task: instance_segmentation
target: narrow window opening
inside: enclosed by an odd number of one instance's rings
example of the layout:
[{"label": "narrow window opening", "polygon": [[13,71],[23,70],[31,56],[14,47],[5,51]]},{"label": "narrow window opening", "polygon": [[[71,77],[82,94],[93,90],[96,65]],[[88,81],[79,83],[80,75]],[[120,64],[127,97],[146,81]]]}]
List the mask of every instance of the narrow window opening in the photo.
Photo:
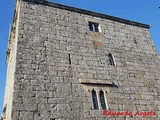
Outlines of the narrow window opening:
[{"label": "narrow window opening", "polygon": [[95,90],[92,90],[92,94],[93,106],[94,109],[98,109],[98,104],[96,92]]},{"label": "narrow window opening", "polygon": [[105,110],[106,109],[106,105],[104,96],[104,92],[102,90],[99,92],[99,96],[102,109]]},{"label": "narrow window opening", "polygon": [[109,64],[112,65],[116,66],[115,65],[115,63],[113,57],[111,53],[109,53],[108,56],[109,60]]},{"label": "narrow window opening", "polygon": [[95,32],[100,32],[99,28],[99,24],[97,23],[89,22],[89,30]]},{"label": "narrow window opening", "polygon": [[69,64],[71,64],[71,58],[70,54],[68,54],[69,58]]}]

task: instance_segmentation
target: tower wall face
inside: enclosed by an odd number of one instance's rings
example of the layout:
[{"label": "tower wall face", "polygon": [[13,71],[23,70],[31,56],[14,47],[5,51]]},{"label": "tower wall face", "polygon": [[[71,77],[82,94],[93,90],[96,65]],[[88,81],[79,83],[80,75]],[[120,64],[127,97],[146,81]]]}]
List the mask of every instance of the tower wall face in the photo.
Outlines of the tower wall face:
[{"label": "tower wall face", "polygon": [[18,15],[19,11],[19,2],[17,1],[14,17],[12,29],[10,33],[10,38],[8,43],[7,56],[6,63],[8,64],[7,73],[6,85],[5,92],[3,107],[2,113],[1,120],[11,120],[12,112],[12,107],[14,103],[13,100],[13,93],[14,89],[15,79],[16,74],[15,73],[17,65],[16,66],[17,49],[18,33],[19,13]]},{"label": "tower wall face", "polygon": [[[117,119],[124,118],[124,116],[119,117],[111,116],[102,116],[103,111],[100,104],[99,95],[99,91],[102,90],[105,95],[106,108],[115,111],[131,111],[133,114],[137,111],[154,111],[158,114],[160,110],[160,98],[159,94],[160,88],[160,62],[148,29],[136,26],[126,24],[110,20],[61,9],[50,6],[22,1],[20,3],[19,21],[18,24],[18,36],[16,62],[13,96],[12,113],[12,120],[90,120]],[[93,110],[92,92],[93,88],[96,91],[98,99],[98,110]],[[100,24],[99,25],[100,32],[94,32],[89,30],[88,21]],[[109,52],[114,56],[115,65],[110,65],[108,57]],[[147,118],[136,116],[128,117],[128,119],[134,120],[136,117],[140,119],[145,119]],[[150,120],[156,120],[158,117],[151,117]]]}]

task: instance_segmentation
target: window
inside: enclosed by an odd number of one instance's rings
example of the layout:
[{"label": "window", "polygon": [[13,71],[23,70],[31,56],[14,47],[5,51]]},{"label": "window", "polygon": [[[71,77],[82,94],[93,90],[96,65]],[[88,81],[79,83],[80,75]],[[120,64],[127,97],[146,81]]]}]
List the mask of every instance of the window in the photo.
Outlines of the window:
[{"label": "window", "polygon": [[105,110],[106,109],[106,105],[104,96],[104,92],[102,90],[99,92],[99,96],[102,109]]},{"label": "window", "polygon": [[69,64],[71,64],[71,56],[72,55],[68,54],[69,60]]},{"label": "window", "polygon": [[95,32],[100,32],[99,29],[99,24],[97,23],[89,22],[89,30]]},{"label": "window", "polygon": [[105,92],[102,90],[101,89],[98,93],[98,97],[96,91],[94,89],[90,92],[92,92],[92,96],[93,108],[94,109],[96,110],[101,109],[105,110],[108,109],[107,103],[105,102],[107,102],[106,99]]},{"label": "window", "polygon": [[98,104],[96,92],[95,90],[92,90],[92,94],[93,106],[94,109],[98,109]]},{"label": "window", "polygon": [[7,105],[5,105],[5,107],[3,109],[1,120],[6,120],[6,113]]},{"label": "window", "polygon": [[112,65],[116,66],[115,65],[114,59],[111,53],[109,53],[108,56],[109,60],[109,64]]}]

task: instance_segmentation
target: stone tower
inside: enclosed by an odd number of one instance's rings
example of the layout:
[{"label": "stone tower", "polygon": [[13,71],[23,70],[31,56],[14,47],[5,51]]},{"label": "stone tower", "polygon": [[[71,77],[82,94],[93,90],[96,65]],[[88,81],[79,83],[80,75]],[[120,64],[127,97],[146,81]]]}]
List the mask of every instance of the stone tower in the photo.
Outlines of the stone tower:
[{"label": "stone tower", "polygon": [[[148,25],[115,17],[89,11],[53,3],[43,0],[17,0],[13,23],[12,26],[7,54],[8,71],[6,85],[3,114],[1,120],[121,120],[119,119],[128,120],[157,120],[160,112],[160,61],[156,49],[149,32],[150,25]],[[109,111],[120,112],[123,114],[118,116],[108,114]],[[143,116],[145,112],[152,112],[155,114],[146,114],[149,116]],[[129,115],[125,115],[122,113],[127,111],[133,114]],[[142,112],[142,114],[134,115],[137,111]],[[104,116],[104,110],[107,110],[105,114]]]}]

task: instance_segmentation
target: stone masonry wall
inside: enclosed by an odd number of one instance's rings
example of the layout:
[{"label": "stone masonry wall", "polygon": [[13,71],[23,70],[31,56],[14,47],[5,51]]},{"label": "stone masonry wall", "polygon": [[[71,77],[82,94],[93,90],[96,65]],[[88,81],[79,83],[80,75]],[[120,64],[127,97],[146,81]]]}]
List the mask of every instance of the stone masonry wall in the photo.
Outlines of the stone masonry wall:
[{"label": "stone masonry wall", "polygon": [[[108,120],[112,120],[126,119],[123,117],[102,117],[103,110],[94,110],[92,105],[91,90],[93,89],[98,90],[103,89],[106,95],[108,108],[114,111],[123,111],[127,110],[132,112],[139,111],[156,111],[157,115],[160,110],[160,65],[156,50],[148,29],[109,20],[65,10],[56,8],[50,6],[21,1],[20,6],[20,19],[19,23],[16,65],[14,89],[13,99],[12,120]],[[89,30],[88,25],[88,21],[99,23],[102,32],[96,33]],[[96,86],[82,84],[81,81],[88,83],[96,82],[103,83],[110,83],[114,82],[119,87],[100,86],[102,85]],[[112,53],[115,59],[116,66],[109,65],[108,54]],[[158,118],[154,117],[148,118],[138,117],[137,120],[141,119],[155,120]],[[135,120],[135,116],[127,118],[130,120]]]}]

